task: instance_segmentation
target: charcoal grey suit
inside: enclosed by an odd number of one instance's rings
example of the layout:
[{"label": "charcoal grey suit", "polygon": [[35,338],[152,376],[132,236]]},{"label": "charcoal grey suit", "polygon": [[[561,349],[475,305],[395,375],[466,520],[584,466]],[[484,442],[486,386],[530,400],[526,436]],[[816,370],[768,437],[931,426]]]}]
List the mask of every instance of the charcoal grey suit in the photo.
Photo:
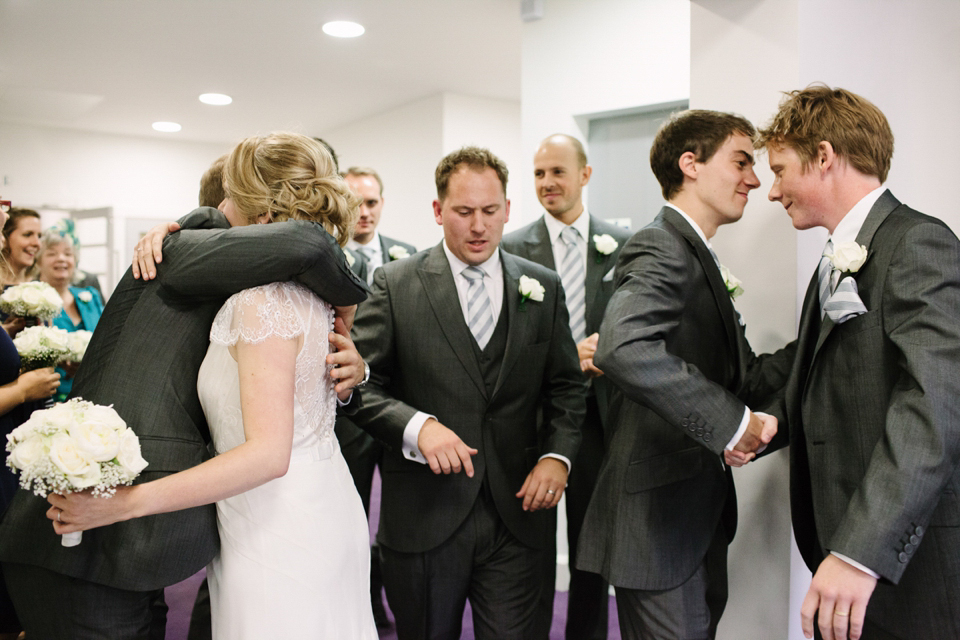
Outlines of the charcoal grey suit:
[{"label": "charcoal grey suit", "polygon": [[783,401],[776,410],[782,426],[776,443],[789,438],[791,461],[791,495],[793,524],[798,546],[809,568],[815,572],[828,551],[838,552],[881,574],[867,610],[865,638],[939,639],[960,637],[960,241],[942,222],[912,210],[886,191],[873,206],[856,239],[869,250],[866,261],[855,276],[866,313],[837,326],[827,317],[821,323],[815,272],[803,305],[795,362]]},{"label": "charcoal grey suit", "polygon": [[[71,396],[113,406],[139,436],[143,457],[150,463],[137,482],[146,482],[196,465],[208,458],[209,433],[196,391],[197,373],[207,350],[210,325],[223,302],[234,292],[273,281],[295,278],[332,304],[354,304],[364,299],[366,286],[348,269],[342,250],[318,224],[295,221],[230,229],[218,211],[203,207],[181,221],[185,229],[166,238],[155,281],[134,280],[129,269],[107,304],[77,375]],[[214,504],[131,520],[85,532],[80,546],[64,549],[45,515],[48,503],[20,489],[0,525],[0,558],[7,567],[16,562],[18,575],[26,565],[121,591],[144,592],[161,588],[191,576],[210,561],[219,545]],[[29,619],[37,613],[25,609],[39,608],[41,617],[53,617],[43,593],[27,593],[11,584],[11,592],[30,636]],[[216,229],[190,229],[197,226],[220,227]]]},{"label": "charcoal grey suit", "polygon": [[[711,634],[726,603],[726,547],[736,531],[736,501],[732,475],[722,462],[722,451],[739,429],[746,406],[783,386],[791,359],[785,355],[765,368],[751,351],[717,265],[703,241],[679,212],[665,206],[652,223],[632,237],[622,250],[615,275],[617,285],[601,327],[596,362],[616,388],[610,416],[614,430],[581,534],[577,568],[602,574],[617,589],[622,618],[621,589],[649,592],[675,589],[690,580],[705,562],[709,564],[705,589]],[[680,637],[686,637],[687,628],[671,630]]]}]

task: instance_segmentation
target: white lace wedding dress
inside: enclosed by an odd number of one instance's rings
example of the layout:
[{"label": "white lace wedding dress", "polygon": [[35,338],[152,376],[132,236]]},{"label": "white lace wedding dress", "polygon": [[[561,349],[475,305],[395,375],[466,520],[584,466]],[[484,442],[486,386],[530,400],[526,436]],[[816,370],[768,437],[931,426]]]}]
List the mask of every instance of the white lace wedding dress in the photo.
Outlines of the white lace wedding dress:
[{"label": "white lace wedding dress", "polygon": [[325,364],[333,318],[332,308],[306,289],[291,283],[275,283],[237,293],[224,304],[213,323],[210,347],[199,372],[198,391],[218,455],[244,442],[237,365],[227,348],[241,341],[256,343],[275,335],[289,340],[303,334],[303,346],[296,360],[293,447],[287,475],[217,504],[221,552],[208,567],[214,637],[224,640],[252,639],[377,639],[369,595],[369,537],[363,507],[333,432],[336,398]]}]

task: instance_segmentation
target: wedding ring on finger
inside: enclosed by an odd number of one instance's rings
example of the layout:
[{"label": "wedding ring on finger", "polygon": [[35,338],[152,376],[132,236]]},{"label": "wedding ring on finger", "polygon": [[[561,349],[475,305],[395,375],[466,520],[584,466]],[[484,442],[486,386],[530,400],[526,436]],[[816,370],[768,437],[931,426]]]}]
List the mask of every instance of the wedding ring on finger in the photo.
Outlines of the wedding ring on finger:
[{"label": "wedding ring on finger", "polygon": [[545,492],[550,495],[554,495],[556,492],[556,491],[552,489],[549,489]]},{"label": "wedding ring on finger", "polygon": [[62,524],[61,516],[62,514],[62,510],[59,510],[57,514],[57,522]]},{"label": "wedding ring on finger", "polygon": [[836,616],[842,617],[846,617],[849,615],[849,611],[845,612],[835,611],[834,612],[835,617]]}]

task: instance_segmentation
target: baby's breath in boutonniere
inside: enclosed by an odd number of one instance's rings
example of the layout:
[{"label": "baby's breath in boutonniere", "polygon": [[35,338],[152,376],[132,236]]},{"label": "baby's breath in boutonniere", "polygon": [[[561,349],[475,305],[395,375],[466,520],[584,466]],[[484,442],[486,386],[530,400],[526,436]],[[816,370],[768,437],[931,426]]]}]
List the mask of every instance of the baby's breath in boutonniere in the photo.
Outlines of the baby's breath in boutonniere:
[{"label": "baby's breath in boutonniere", "polygon": [[720,265],[720,271],[723,278],[725,287],[732,300],[734,300],[745,292],[740,281],[737,277],[733,275],[727,267]]},{"label": "baby's breath in boutonniere", "polygon": [[410,255],[408,251],[403,247],[399,245],[393,245],[388,251],[390,258],[394,260],[398,260],[406,258]]},{"label": "baby's breath in boutonniere", "polygon": [[544,298],[545,289],[536,279],[525,276],[521,276],[519,280],[519,291],[521,298],[519,307],[520,311],[525,311],[525,305],[528,299],[538,302],[542,302]]},{"label": "baby's breath in boutonniere", "polygon": [[78,293],[77,298],[81,301],[85,303],[89,303],[93,300],[93,296],[91,292],[87,291],[82,291]]},{"label": "baby's breath in boutonniere", "polygon": [[609,234],[593,235],[595,246],[598,253],[597,260],[597,264],[601,263],[604,257],[613,253],[617,248],[619,246],[617,241]]},{"label": "baby's breath in boutonniere", "polygon": [[835,269],[843,274],[852,274],[857,273],[864,263],[867,257],[868,252],[865,246],[858,244],[855,240],[836,244],[833,249],[833,254],[829,256],[832,264]]}]

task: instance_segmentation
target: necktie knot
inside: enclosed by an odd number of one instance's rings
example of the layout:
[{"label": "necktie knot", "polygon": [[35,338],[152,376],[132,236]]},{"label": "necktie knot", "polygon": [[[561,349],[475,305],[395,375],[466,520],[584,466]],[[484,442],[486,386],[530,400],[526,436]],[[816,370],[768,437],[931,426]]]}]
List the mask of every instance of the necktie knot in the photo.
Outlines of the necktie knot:
[{"label": "necktie knot", "polygon": [[562,240],[568,247],[577,245],[581,239],[581,235],[578,230],[570,226],[566,226],[562,231],[560,235]]},{"label": "necktie knot", "polygon": [[484,271],[478,267],[474,266],[467,266],[462,272],[462,274],[467,280],[472,282],[479,279],[480,281],[485,276]]}]

